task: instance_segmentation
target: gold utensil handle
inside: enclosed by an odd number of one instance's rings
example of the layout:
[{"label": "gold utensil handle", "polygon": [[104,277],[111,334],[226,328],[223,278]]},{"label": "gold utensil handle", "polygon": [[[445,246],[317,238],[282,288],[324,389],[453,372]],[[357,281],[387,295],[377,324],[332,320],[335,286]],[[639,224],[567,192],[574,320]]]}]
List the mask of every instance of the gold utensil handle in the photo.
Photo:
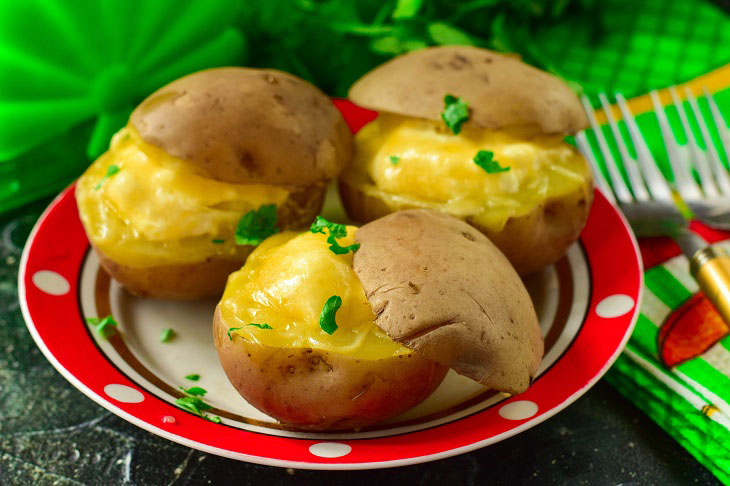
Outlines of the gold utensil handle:
[{"label": "gold utensil handle", "polygon": [[700,288],[715,307],[726,323],[730,325],[730,254],[722,248],[707,247],[695,253],[690,262],[690,269],[691,273],[698,283]]}]

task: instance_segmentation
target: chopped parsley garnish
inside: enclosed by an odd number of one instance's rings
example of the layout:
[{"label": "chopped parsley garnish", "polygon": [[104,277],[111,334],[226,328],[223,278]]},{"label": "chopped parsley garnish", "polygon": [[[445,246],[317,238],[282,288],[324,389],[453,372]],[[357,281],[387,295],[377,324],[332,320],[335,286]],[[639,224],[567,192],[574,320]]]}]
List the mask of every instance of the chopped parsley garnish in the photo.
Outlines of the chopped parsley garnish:
[{"label": "chopped parsley garnish", "polygon": [[233,339],[233,335],[232,337],[231,332],[237,331],[243,328],[244,327],[235,327],[233,328],[229,328],[227,332],[229,339],[230,340],[232,341]]},{"label": "chopped parsley garnish", "polygon": [[98,333],[105,339],[107,339],[116,333],[117,323],[111,314],[107,316],[102,318],[96,317],[90,318],[86,318],[86,322],[91,325],[95,326]]},{"label": "chopped parsley garnish", "polygon": [[110,165],[107,169],[106,173],[94,188],[94,190],[99,190],[101,187],[104,181],[114,175],[120,171],[120,167],[116,165]]},{"label": "chopped parsley garnish", "polygon": [[320,316],[320,326],[323,331],[330,335],[332,335],[338,328],[335,317],[338,310],[342,304],[342,298],[336,295],[332,295],[325,303]]},{"label": "chopped parsley garnish", "polygon": [[318,215],[316,219],[312,224],[310,228],[310,231],[315,234],[320,233],[324,234],[326,230],[330,233],[326,241],[330,244],[329,250],[338,255],[346,254],[351,251],[354,253],[359,249],[360,245],[359,243],[343,247],[336,240],[347,236],[347,230],[345,225],[341,224],[333,223]]},{"label": "chopped parsley garnish", "polygon": [[187,389],[183,388],[185,387],[180,387],[180,391],[181,389],[186,395],[195,396],[204,396],[207,392],[208,391],[198,386],[194,386]]},{"label": "chopped parsley garnish", "polygon": [[213,239],[212,242],[214,244],[221,244],[225,243],[225,240],[223,239]]},{"label": "chopped parsley garnish", "polygon": [[261,329],[266,329],[271,330],[274,328],[270,326],[271,325],[265,323],[261,324],[253,323],[251,323],[247,325],[257,327]]},{"label": "chopped parsley garnish", "polygon": [[397,165],[401,157],[392,155],[390,156],[389,157],[390,161],[393,165]]},{"label": "chopped parsley garnish", "polygon": [[202,412],[212,409],[212,406],[204,402],[201,397],[205,395],[207,391],[199,387],[192,387],[187,389],[180,387],[185,396],[176,399],[175,403],[182,408],[192,413],[210,421],[217,423],[221,423],[220,417],[208,415]]},{"label": "chopped parsley garnish", "polygon": [[176,334],[174,330],[169,328],[166,328],[161,332],[160,337],[160,342],[168,342],[175,337]]},{"label": "chopped parsley garnish", "polygon": [[480,150],[473,159],[476,164],[486,172],[489,174],[502,172],[509,171],[511,167],[504,167],[500,166],[499,162],[493,159],[494,153],[490,151]]},{"label": "chopped parsley garnish", "polygon": [[248,211],[238,222],[235,232],[235,240],[238,245],[257,245],[270,236],[280,231],[275,225],[277,220],[276,207],[274,203],[269,205],[263,205],[256,210]]},{"label": "chopped parsley garnish", "polygon": [[461,97],[456,97],[448,93],[444,98],[444,109],[441,115],[442,119],[453,133],[454,134],[460,134],[461,126],[469,118],[468,103],[464,101]]},{"label": "chopped parsley garnish", "polygon": [[186,379],[192,381],[197,381],[200,379],[200,375],[198,374],[190,374],[185,376]]}]

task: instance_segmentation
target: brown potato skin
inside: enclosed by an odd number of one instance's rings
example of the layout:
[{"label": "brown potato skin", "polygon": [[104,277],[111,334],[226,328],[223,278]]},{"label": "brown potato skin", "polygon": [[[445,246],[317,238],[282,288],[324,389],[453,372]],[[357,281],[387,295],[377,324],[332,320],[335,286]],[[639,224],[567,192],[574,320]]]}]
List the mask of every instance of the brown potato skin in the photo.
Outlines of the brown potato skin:
[{"label": "brown potato skin", "polygon": [[[481,226],[468,216],[465,220],[484,234],[503,252],[520,275],[527,275],[535,272],[560,259],[565,253],[570,245],[577,240],[587,220],[593,198],[593,185],[591,181],[574,192],[560,197],[547,199],[528,214],[510,218],[501,231],[495,232]],[[366,223],[397,211],[417,208],[406,204],[392,206],[384,200],[373,195],[369,195],[342,177],[339,182],[339,190],[342,202],[349,217],[357,222]]]},{"label": "brown potato skin", "polygon": [[223,321],[220,310],[216,309],[213,321],[214,342],[224,371],[235,388],[251,405],[291,427],[308,430],[339,430],[358,429],[395,416],[413,407],[428,397],[440,384],[448,369],[432,361],[413,354],[378,360],[360,360],[337,354],[314,349],[293,349],[264,346],[247,341],[236,335],[230,340],[227,334],[228,327]]},{"label": "brown potato skin", "polygon": [[[100,260],[101,265],[111,277],[115,279],[131,293],[136,296],[175,300],[194,300],[212,297],[220,297],[224,290],[228,276],[239,268],[255,247],[249,246],[242,257],[232,258],[211,257],[202,262],[140,267],[127,265],[116,262],[92,244]],[[293,190],[286,202],[277,211],[277,226],[283,230],[305,227],[320,213],[324,199],[326,186],[324,182]]]},{"label": "brown potato skin", "polygon": [[534,127],[540,132],[548,134],[569,134],[587,128],[588,121],[579,99],[567,84],[559,78],[525,63],[515,56],[471,46],[437,46],[409,52],[398,56],[373,69],[353,84],[347,96],[355,103],[369,109],[412,117],[440,121],[446,94],[462,97],[469,103],[470,115],[465,125],[489,129],[498,129],[517,126]]},{"label": "brown potato skin", "polygon": [[240,260],[212,258],[198,263],[147,267],[132,267],[115,262],[98,249],[92,245],[100,260],[100,264],[108,274],[128,290],[131,294],[141,297],[149,297],[173,300],[194,300],[212,297],[219,297],[222,293],[229,275],[240,268],[242,263]]},{"label": "brown potato skin", "polygon": [[161,148],[170,154],[197,164],[215,179],[235,183],[259,183],[279,185],[306,185],[336,177],[349,162],[353,153],[352,135],[343,117],[327,95],[307,81],[282,71],[237,67],[224,67],[200,71],[177,79],[148,96],[132,113],[129,122],[146,142]]},{"label": "brown potato skin", "polygon": [[363,285],[363,289],[375,315],[375,324],[397,342],[414,351],[420,356],[431,359],[491,389],[514,394],[525,392],[534,378],[544,353],[543,337],[531,298],[521,279],[502,252],[483,234],[462,220],[434,210],[415,209],[396,212],[360,227],[355,235],[355,242],[361,244],[353,259],[353,269]]}]

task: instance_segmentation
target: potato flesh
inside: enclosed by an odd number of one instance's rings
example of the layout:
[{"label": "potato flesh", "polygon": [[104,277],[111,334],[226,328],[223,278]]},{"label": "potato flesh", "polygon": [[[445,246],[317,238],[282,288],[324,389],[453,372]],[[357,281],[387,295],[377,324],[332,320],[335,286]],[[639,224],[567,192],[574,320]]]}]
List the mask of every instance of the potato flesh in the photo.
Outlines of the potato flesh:
[{"label": "potato flesh", "polygon": [[[442,123],[382,113],[378,118],[363,128],[356,136],[357,155],[355,161],[343,176],[352,186],[377,195],[395,208],[402,206],[440,209],[458,217],[473,217],[475,222],[493,231],[501,231],[508,219],[527,214],[549,198],[557,198],[576,191],[590,181],[589,168],[580,153],[559,136],[526,135],[518,130],[508,131],[479,130],[465,126],[459,135],[455,135]],[[494,159],[503,167],[511,167],[508,171],[489,174],[472,160],[480,149],[494,152]],[[396,163],[390,157],[397,157]]]},{"label": "potato flesh", "polygon": [[[258,184],[231,184],[211,179],[193,164],[167,154],[162,150],[143,141],[132,127],[126,127],[116,134],[108,151],[93,163],[78,181],[76,194],[82,220],[92,243],[117,263],[138,267],[193,263],[214,257],[243,259],[248,251],[236,246],[233,235],[236,225],[242,214],[265,204],[281,204],[286,201],[290,191],[280,187]],[[112,176],[104,179],[110,165],[116,165],[121,170]]]},{"label": "potato flesh", "polygon": [[[375,317],[359,280],[352,267],[353,252],[338,256],[330,250],[326,234],[285,232],[271,237],[262,243],[248,258],[243,268],[229,277],[225,292],[219,306],[225,323],[231,328],[241,328],[234,332],[249,342],[276,348],[311,348],[360,359],[377,360],[412,353],[408,349],[394,342],[374,324]],[[320,315],[326,301],[333,295],[342,297],[342,305],[335,315],[338,329],[330,335],[323,331],[320,325]],[[347,236],[337,240],[343,247],[354,243],[355,227],[348,226]],[[263,329],[248,324],[267,324],[274,329]]]}]

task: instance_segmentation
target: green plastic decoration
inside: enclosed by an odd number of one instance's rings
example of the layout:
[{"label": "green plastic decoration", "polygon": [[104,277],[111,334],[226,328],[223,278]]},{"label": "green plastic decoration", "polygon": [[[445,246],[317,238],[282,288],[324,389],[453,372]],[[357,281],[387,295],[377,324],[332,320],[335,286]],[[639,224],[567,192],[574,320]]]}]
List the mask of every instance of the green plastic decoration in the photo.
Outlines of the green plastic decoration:
[{"label": "green plastic decoration", "polygon": [[54,0],[0,1],[0,212],[58,191],[75,177],[97,156],[107,148],[112,134],[125,124],[133,107],[147,95],[167,83],[185,74],[211,67],[244,63],[247,45],[242,34],[234,25],[238,4],[230,2],[154,0],[92,0],[73,2]]}]

